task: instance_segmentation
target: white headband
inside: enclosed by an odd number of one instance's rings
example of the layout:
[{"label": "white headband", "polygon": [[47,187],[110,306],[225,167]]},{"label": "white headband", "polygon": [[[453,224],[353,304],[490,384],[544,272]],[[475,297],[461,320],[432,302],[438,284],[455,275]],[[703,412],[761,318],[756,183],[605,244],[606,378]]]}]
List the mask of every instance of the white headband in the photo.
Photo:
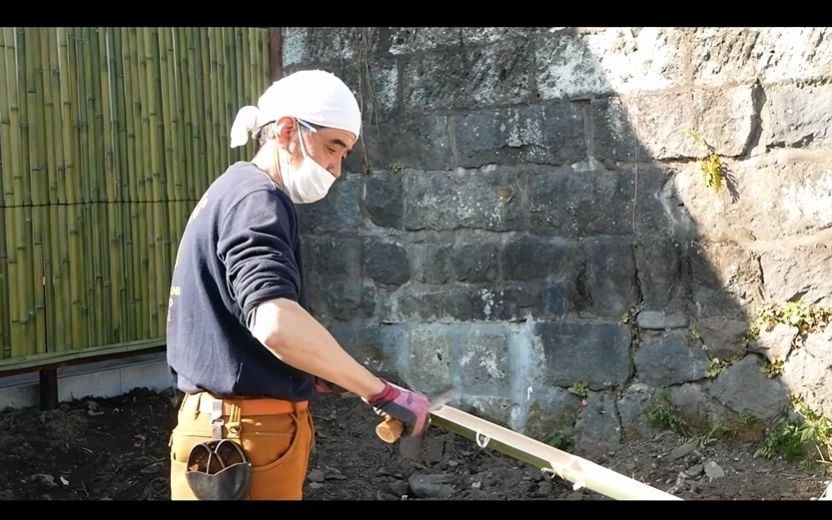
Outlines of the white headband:
[{"label": "white headband", "polygon": [[264,125],[285,116],[297,118],[319,126],[339,129],[351,132],[358,138],[361,128],[361,116],[358,103],[353,93],[345,83],[333,74],[320,70],[297,71],[273,83],[258,100],[258,106],[247,106],[240,109],[233,123],[230,134],[230,144],[232,148],[245,145],[250,135],[252,136]]}]

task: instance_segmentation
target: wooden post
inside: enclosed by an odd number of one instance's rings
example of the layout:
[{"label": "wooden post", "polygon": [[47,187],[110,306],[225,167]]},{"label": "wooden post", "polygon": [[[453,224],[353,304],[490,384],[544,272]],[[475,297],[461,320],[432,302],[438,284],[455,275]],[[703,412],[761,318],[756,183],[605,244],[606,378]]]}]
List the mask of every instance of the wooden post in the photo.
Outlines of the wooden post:
[{"label": "wooden post", "polygon": [[268,27],[269,49],[269,63],[272,81],[277,81],[283,77],[282,44],[282,28],[278,27]]},{"label": "wooden post", "polygon": [[58,407],[58,389],[57,368],[44,368],[39,371],[39,380],[40,402],[41,410],[49,410]]}]

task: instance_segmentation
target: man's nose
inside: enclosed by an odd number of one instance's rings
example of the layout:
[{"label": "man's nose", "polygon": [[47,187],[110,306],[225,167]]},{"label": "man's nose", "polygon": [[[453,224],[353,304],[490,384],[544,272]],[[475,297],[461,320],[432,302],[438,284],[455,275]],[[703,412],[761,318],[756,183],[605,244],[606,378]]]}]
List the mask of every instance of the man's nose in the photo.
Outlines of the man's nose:
[{"label": "man's nose", "polygon": [[341,176],[342,166],[341,162],[340,161],[336,161],[336,162],[332,164],[328,170],[337,179]]}]

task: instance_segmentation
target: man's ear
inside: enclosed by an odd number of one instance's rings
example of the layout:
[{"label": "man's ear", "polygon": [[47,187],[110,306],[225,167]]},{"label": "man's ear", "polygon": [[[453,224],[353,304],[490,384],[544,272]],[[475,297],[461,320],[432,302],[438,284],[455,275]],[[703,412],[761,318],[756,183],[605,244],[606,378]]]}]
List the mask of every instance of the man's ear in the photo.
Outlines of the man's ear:
[{"label": "man's ear", "polygon": [[285,149],[288,149],[293,134],[296,128],[295,120],[290,117],[281,117],[276,123],[277,140],[280,146]]}]

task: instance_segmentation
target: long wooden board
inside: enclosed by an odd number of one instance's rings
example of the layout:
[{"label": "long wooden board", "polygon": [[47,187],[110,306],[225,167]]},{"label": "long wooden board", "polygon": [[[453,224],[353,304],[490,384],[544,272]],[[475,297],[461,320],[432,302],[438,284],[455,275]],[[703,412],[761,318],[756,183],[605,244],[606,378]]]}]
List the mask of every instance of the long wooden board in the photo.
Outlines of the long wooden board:
[{"label": "long wooden board", "polygon": [[472,439],[482,448],[492,448],[514,458],[531,464],[545,471],[550,471],[573,484],[575,488],[584,487],[617,500],[681,500],[680,498],[604,467],[585,459],[548,445],[526,436],[450,406],[444,406],[431,413],[431,425],[436,426]]}]

